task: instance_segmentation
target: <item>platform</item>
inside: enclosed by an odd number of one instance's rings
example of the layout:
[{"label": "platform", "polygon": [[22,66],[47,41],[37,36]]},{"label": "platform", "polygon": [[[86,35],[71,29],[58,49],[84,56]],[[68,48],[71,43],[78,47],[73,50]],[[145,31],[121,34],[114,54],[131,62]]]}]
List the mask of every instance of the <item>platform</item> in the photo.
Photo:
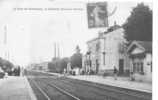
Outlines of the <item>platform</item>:
[{"label": "platform", "polygon": [[101,84],[109,85],[118,87],[130,89],[144,92],[151,93],[152,93],[152,85],[151,83],[147,83],[134,81],[130,81],[129,78],[118,77],[116,81],[113,77],[108,76],[110,77],[104,77],[96,75],[78,75],[76,76],[67,76],[70,78],[82,80],[87,81],[93,82]]},{"label": "platform", "polygon": [[7,78],[0,79],[0,100],[36,100],[36,98],[32,90],[26,77],[9,76],[8,76]]}]

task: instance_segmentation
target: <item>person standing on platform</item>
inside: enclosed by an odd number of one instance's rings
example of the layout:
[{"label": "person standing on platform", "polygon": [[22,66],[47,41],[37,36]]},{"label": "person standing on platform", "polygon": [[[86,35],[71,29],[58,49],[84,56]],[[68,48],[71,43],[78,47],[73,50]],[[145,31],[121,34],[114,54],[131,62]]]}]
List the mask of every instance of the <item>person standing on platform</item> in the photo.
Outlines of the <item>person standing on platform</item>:
[{"label": "person standing on platform", "polygon": [[117,80],[117,75],[118,71],[116,67],[114,65],[114,79]]}]

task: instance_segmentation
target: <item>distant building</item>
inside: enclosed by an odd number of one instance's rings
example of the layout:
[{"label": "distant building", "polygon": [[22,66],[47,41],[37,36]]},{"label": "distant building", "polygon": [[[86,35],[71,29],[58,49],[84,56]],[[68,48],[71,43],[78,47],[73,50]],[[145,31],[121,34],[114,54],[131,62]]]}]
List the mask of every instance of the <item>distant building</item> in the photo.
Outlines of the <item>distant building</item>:
[{"label": "distant building", "polygon": [[151,82],[152,80],[152,42],[142,41],[133,41],[129,46],[127,50],[128,56],[129,54],[130,67],[130,71],[133,72],[134,76],[135,74],[135,79],[144,81],[148,81]]},{"label": "distant building", "polygon": [[50,62],[40,62],[42,63],[32,64],[31,64],[30,68],[36,70],[48,71],[48,63]]},{"label": "distant building", "polygon": [[83,66],[84,68],[82,69],[91,70],[92,70],[96,72],[97,73],[102,73],[100,74],[107,72],[107,73],[111,73],[113,71],[114,67],[114,66],[119,70],[119,74],[124,74],[125,72],[129,72],[129,66],[126,65],[128,64],[126,60],[128,56],[127,55],[125,52],[126,52],[126,40],[124,37],[124,32],[123,28],[115,24],[115,25],[111,27],[105,32],[100,32],[97,37],[87,42],[88,47],[88,51],[86,55],[84,57]]}]

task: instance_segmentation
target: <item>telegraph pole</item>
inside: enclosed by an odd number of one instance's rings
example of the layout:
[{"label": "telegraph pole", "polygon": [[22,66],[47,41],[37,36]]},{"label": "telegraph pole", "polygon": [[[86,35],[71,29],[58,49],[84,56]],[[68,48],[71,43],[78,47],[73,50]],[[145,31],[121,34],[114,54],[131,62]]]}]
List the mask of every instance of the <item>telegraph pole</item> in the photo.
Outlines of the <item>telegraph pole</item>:
[{"label": "telegraph pole", "polygon": [[60,53],[59,42],[57,46],[58,46],[58,58],[60,58]]},{"label": "telegraph pole", "polygon": [[4,29],[4,49],[5,47],[4,54],[4,58],[8,60],[9,60],[9,53],[7,45],[7,26],[5,24]]},{"label": "telegraph pole", "polygon": [[5,24],[4,29],[4,45],[8,44],[7,43],[7,26]]},{"label": "telegraph pole", "polygon": [[54,43],[54,57],[56,60],[56,43]]}]

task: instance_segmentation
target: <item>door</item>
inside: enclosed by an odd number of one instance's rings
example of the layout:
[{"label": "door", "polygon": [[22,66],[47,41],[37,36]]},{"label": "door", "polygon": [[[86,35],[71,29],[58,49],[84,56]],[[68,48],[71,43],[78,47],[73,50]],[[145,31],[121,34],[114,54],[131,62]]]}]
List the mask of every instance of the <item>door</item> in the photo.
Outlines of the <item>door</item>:
[{"label": "door", "polygon": [[97,58],[96,60],[96,73],[98,73],[99,67],[99,63]]},{"label": "door", "polygon": [[119,74],[123,74],[124,70],[124,60],[123,59],[119,59]]}]

